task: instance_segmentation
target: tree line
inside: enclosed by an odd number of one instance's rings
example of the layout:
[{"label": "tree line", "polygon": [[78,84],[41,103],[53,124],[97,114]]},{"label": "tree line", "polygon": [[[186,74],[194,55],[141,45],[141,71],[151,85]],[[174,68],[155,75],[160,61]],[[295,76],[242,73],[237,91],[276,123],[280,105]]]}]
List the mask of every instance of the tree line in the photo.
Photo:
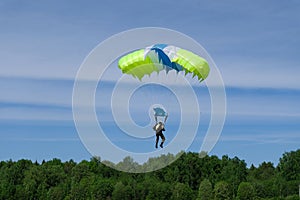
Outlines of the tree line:
[{"label": "tree line", "polygon": [[[199,154],[191,152],[183,153],[177,160],[166,167],[156,171],[145,173],[128,173],[116,170],[102,163],[99,158],[94,157],[89,161],[84,160],[78,163],[71,160],[64,162],[56,158],[48,161],[44,161],[40,163],[24,159],[16,161],[9,160],[0,162],[0,199],[6,200],[15,199],[54,199],[58,200],[79,199],[120,199],[125,200],[152,199],[170,199],[175,200],[179,199],[216,200],[250,200],[254,199],[285,200],[299,200],[298,193],[298,189],[300,182],[300,150],[283,153],[277,166],[270,162],[263,162],[257,167],[253,166],[247,167],[245,161],[241,160],[237,157],[231,158],[225,155],[220,158],[216,156],[206,156],[199,159]],[[148,163],[147,169],[151,169],[151,165],[156,165],[163,159],[173,159],[174,155],[169,154],[156,158],[151,158],[151,162]],[[128,168],[139,165],[128,157],[118,164]]]}]

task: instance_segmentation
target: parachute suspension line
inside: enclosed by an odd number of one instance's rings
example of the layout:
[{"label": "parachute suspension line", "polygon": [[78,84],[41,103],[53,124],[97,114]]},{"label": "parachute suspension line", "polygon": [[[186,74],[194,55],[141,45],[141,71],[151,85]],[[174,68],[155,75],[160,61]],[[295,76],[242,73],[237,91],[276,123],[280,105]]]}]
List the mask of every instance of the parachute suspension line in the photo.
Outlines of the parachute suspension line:
[{"label": "parachute suspension line", "polygon": [[166,122],[168,117],[168,113],[165,117],[164,121],[164,125]]},{"label": "parachute suspension line", "polygon": [[[193,86],[197,86],[201,82],[206,79],[210,71],[209,65],[207,61],[203,58],[197,55],[190,51],[177,47],[171,45],[163,44],[154,44],[154,45],[141,49],[137,50],[126,55],[120,58],[118,64],[119,69],[124,73],[125,73],[139,79],[141,82],[145,75],[149,75],[147,80],[151,80],[150,77],[153,72],[157,72],[158,77],[156,78],[160,79],[164,77],[159,74],[163,70],[168,76],[168,71],[174,71],[178,74],[186,76],[190,79],[191,77],[190,83]],[[148,91],[152,97],[144,96],[145,100],[146,101],[142,103],[150,104],[148,103],[160,104],[162,99],[160,89],[157,89],[154,83],[149,82],[148,85],[150,87],[143,91]],[[175,78],[169,80],[173,80],[180,88],[181,85],[179,77],[175,76]],[[157,122],[161,116],[156,116],[155,119]],[[166,123],[167,116],[166,116],[164,120]],[[147,87],[147,84],[144,85]],[[158,101],[154,100],[158,99]]]},{"label": "parachute suspension line", "polygon": [[[154,92],[155,92],[153,87],[153,83],[149,83],[152,85],[149,85],[150,89],[151,100],[151,104],[154,104],[152,103],[155,102],[155,96],[154,98],[155,94]],[[155,121],[157,124],[158,120],[157,122],[157,116],[153,116],[155,117]],[[151,106],[153,105],[150,105],[150,107]]]},{"label": "parachute suspension line", "polygon": [[157,101],[159,100],[158,96],[161,95],[157,93],[157,88],[156,90],[157,85],[152,82],[149,82],[148,85],[148,94],[150,95],[148,100],[150,100],[151,105],[150,105],[152,113],[151,113],[154,118],[156,123],[158,123],[158,120],[159,118],[153,114],[155,114],[153,111],[153,105],[156,104],[161,103]]}]

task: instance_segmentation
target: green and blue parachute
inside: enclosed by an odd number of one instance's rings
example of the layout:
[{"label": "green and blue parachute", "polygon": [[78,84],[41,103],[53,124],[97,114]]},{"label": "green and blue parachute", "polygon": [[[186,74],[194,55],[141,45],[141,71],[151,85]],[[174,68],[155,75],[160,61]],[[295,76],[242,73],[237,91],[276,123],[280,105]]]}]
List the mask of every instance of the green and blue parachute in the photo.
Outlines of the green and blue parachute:
[{"label": "green and blue parachute", "polygon": [[175,46],[164,44],[156,44],[145,48],[134,51],[120,58],[118,64],[123,73],[129,74],[141,80],[145,75],[149,75],[154,72],[159,72],[164,70],[168,73],[170,70],[174,70],[178,72],[183,71],[187,74],[192,73],[193,77],[197,76],[197,77],[200,82],[207,78],[210,70],[208,63],[205,59],[191,52],[181,48]]}]

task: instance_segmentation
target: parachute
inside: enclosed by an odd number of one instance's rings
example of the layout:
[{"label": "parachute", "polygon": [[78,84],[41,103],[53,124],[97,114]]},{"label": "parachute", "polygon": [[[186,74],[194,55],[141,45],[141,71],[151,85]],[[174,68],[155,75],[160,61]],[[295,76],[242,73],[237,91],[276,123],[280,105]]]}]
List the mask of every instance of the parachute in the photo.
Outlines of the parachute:
[{"label": "parachute", "polygon": [[168,113],[163,109],[165,108],[159,107],[155,107],[154,109],[153,107],[155,120],[156,122],[158,121],[158,117],[160,117],[164,118],[164,123],[165,123],[168,117]]},{"label": "parachute", "polygon": [[164,109],[160,107],[155,107],[157,108],[153,108],[154,112],[154,116],[159,116],[164,117],[168,115]]},{"label": "parachute", "polygon": [[156,44],[145,48],[137,50],[130,53],[124,56],[119,59],[118,66],[122,71],[124,73],[129,74],[141,80],[145,75],[149,75],[155,72],[159,72],[164,70],[168,73],[170,70],[174,70],[178,72],[183,71],[187,74],[190,73],[195,77],[196,75],[200,82],[207,78],[210,70],[208,63],[205,59],[189,51],[175,46],[164,44]]}]

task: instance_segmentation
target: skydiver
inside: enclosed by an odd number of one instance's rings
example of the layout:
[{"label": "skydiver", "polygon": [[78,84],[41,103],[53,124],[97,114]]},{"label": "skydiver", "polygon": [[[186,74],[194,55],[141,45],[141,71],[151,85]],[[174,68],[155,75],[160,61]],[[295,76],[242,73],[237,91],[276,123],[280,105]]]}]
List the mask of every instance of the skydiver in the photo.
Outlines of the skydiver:
[{"label": "skydiver", "polygon": [[155,148],[158,148],[159,137],[161,137],[162,141],[160,145],[161,148],[163,148],[163,144],[165,141],[165,137],[163,133],[161,132],[164,131],[165,131],[164,124],[162,122],[158,122],[153,128],[154,131],[155,129],[156,133],[156,141]]}]

